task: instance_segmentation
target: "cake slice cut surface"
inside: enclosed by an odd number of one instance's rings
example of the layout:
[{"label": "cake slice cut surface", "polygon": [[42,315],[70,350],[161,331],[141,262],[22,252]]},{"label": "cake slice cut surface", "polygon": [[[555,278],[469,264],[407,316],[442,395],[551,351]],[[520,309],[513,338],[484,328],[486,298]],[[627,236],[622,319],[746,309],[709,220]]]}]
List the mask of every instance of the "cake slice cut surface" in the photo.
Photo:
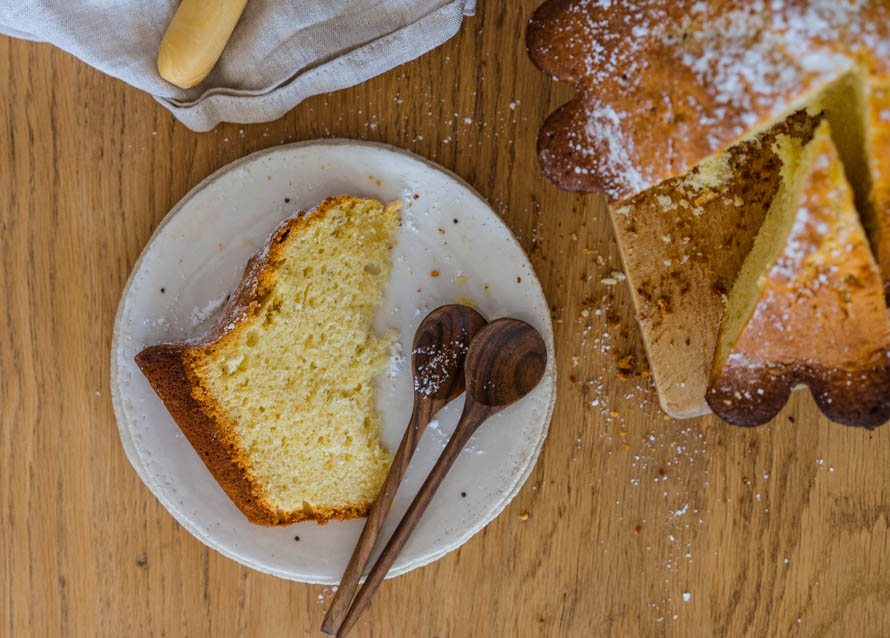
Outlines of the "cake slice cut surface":
[{"label": "cake slice cut surface", "polygon": [[385,206],[374,200],[344,196],[327,199],[309,213],[301,213],[280,225],[264,248],[249,261],[242,280],[209,332],[193,342],[155,345],[137,354],[137,363],[216,480],[252,522],[269,525],[351,518],[366,515],[388,471],[391,456],[380,441],[380,417],[376,411],[374,376],[385,367],[394,335],[376,336],[371,323],[390,273],[389,254],[392,236],[399,223],[399,202]]},{"label": "cake slice cut surface", "polygon": [[880,274],[864,231],[827,121],[822,122],[809,142],[786,136],[777,137],[774,148],[783,161],[781,184],[731,292],[719,334],[706,398],[712,410],[724,420],[743,425],[756,425],[772,419],[784,405],[792,389],[800,383],[809,386],[820,409],[833,421],[872,428],[890,418],[890,328]]}]

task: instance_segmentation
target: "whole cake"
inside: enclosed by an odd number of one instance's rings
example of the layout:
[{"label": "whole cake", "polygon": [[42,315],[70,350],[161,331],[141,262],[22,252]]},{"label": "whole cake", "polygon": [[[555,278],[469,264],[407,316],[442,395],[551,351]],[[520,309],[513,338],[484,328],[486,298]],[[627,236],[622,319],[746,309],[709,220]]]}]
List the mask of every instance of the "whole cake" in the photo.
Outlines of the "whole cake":
[{"label": "whole cake", "polygon": [[154,345],[139,352],[136,362],[215,479],[244,514],[255,524],[274,525],[310,520],[346,519],[366,515],[388,472],[390,457],[380,440],[373,377],[385,367],[393,335],[377,337],[371,323],[389,275],[391,238],[399,223],[399,202],[385,206],[374,200],[344,196],[327,199],[310,212],[302,212],[280,224],[264,247],[248,263],[242,280],[208,333],[192,342]]},{"label": "whole cake", "polygon": [[732,290],[720,330],[706,399],[714,412],[725,420],[742,425],[758,425],[776,416],[796,384],[808,385],[820,409],[834,421],[873,428],[890,418],[890,327],[879,272],[858,217],[840,159],[832,141],[828,121],[821,122],[810,142],[782,134],[774,143],[782,161],[781,184]]}]

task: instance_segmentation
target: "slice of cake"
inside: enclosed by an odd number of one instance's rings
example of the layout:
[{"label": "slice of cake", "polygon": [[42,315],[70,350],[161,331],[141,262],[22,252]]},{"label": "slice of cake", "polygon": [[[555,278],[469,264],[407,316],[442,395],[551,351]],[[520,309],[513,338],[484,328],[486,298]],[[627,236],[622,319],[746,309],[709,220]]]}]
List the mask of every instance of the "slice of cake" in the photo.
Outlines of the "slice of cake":
[{"label": "slice of cake", "polygon": [[391,457],[380,441],[380,418],[376,411],[373,377],[385,367],[393,335],[377,337],[371,323],[390,273],[389,254],[392,236],[399,223],[399,202],[384,206],[374,200],[343,196],[327,199],[309,213],[302,212],[281,224],[267,243],[247,264],[244,276],[209,333],[193,342],[155,345],[139,353],[135,360],[214,477],[240,509],[254,524],[275,525],[310,520],[346,519],[366,515],[388,472]]},{"label": "slice of cake", "polygon": [[733,146],[715,158],[701,163],[686,176],[673,178],[628,200],[625,204],[613,206],[611,217],[648,359],[663,409],[675,418],[687,418],[712,412],[705,400],[711,364],[727,297],[779,187],[782,161],[773,149],[778,136],[796,137],[808,142],[821,119],[802,110],[760,135]]},{"label": "slice of cake", "polygon": [[808,144],[795,137],[779,136],[774,147],[783,161],[781,184],[731,292],[719,334],[706,398],[711,408],[721,418],[740,425],[757,425],[772,419],[784,405],[792,389],[800,383],[809,386],[820,409],[836,422],[873,428],[890,418],[890,328],[879,271],[854,205],[854,200],[826,121],[821,122]]}]

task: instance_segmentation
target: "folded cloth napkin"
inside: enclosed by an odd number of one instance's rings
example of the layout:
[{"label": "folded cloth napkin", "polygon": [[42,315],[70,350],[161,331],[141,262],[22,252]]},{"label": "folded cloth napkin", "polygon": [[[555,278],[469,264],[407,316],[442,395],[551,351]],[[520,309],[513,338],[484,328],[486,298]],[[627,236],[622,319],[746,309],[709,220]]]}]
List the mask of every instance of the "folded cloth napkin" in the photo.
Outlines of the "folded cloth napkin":
[{"label": "folded cloth napkin", "polygon": [[49,42],[97,68],[151,94],[186,126],[195,131],[208,131],[222,121],[249,123],[275,120],[307,97],[351,86],[415,58],[445,42],[457,32],[464,15],[472,15],[476,0],[250,0],[219,62],[205,80],[194,88],[183,90],[163,80],[157,72],[156,61],[159,44],[179,1],[171,0],[0,0],[0,32],[15,37]]}]

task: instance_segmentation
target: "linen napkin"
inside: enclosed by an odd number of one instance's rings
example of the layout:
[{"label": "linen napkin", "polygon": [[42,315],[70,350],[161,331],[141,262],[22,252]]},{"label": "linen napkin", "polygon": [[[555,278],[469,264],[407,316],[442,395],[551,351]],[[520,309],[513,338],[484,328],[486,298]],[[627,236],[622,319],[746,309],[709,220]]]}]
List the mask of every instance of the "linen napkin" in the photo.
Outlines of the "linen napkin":
[{"label": "linen napkin", "polygon": [[163,80],[157,72],[156,57],[161,39],[179,1],[173,0],[0,0],[0,33],[19,38],[49,42],[102,71],[149,93],[187,127],[196,131],[208,131],[222,121],[252,123],[277,119],[307,97],[355,85],[439,46],[458,31],[464,15],[472,15],[476,0],[250,0],[219,62],[204,81],[191,89],[181,89]]}]

